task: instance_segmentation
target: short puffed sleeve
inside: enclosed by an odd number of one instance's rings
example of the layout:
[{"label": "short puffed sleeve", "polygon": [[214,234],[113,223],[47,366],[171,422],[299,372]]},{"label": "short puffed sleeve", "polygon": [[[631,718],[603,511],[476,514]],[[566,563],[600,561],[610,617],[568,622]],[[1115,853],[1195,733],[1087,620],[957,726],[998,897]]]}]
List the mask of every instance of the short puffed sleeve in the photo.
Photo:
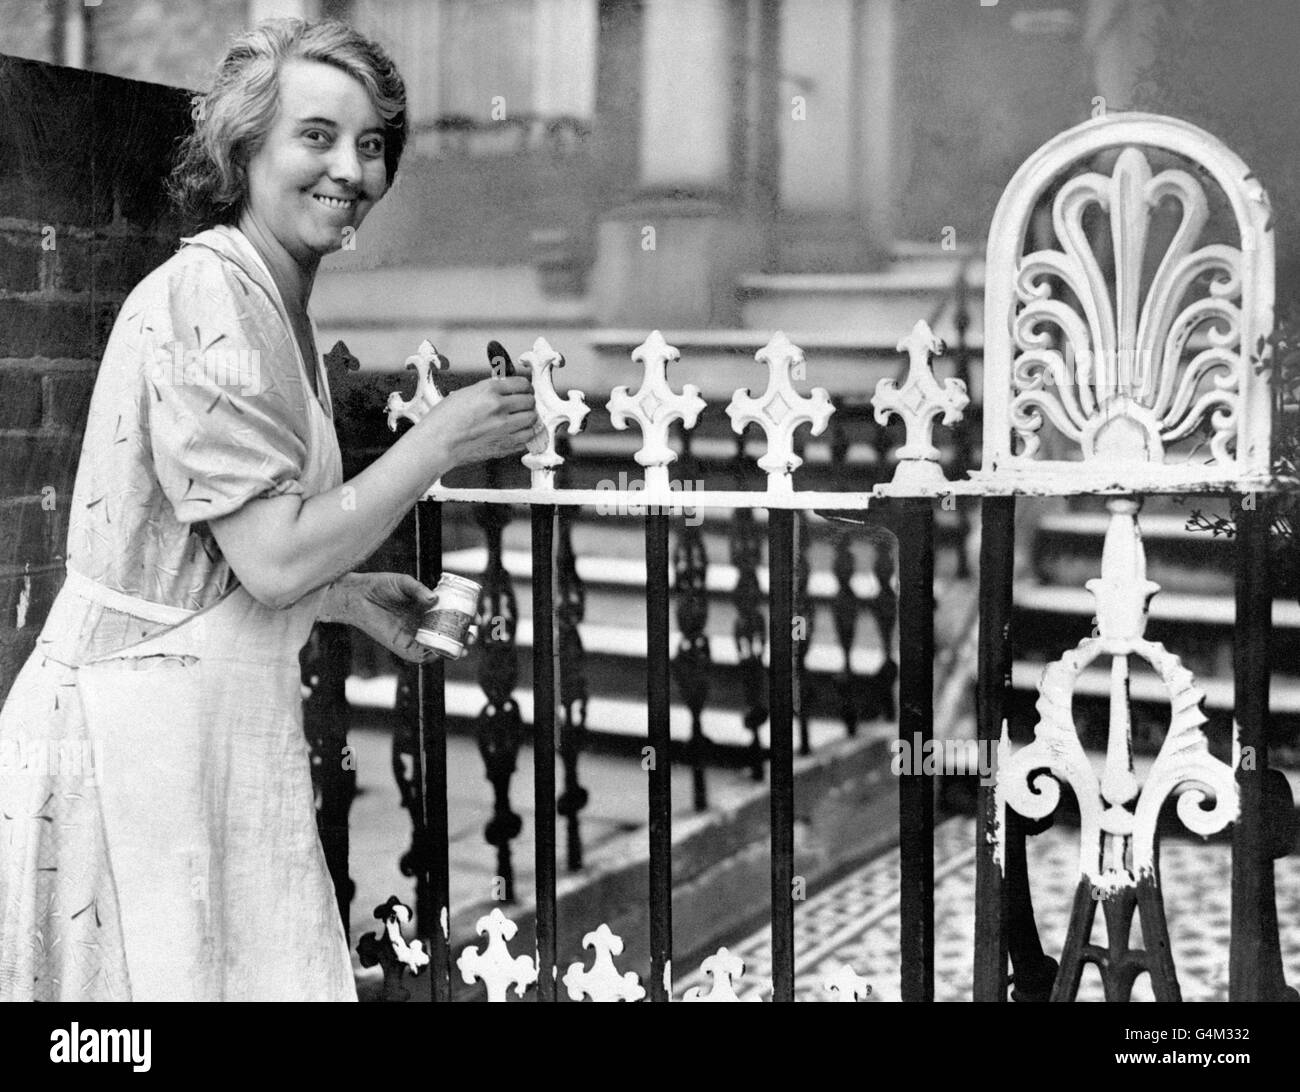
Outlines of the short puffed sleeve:
[{"label": "short puffed sleeve", "polygon": [[264,291],[234,265],[210,251],[194,248],[198,253],[182,262],[162,288],[167,300],[159,299],[151,338],[141,343],[143,396],[148,406],[148,431],[155,471],[179,523],[193,523],[233,513],[251,499],[305,492],[300,480],[307,462],[306,397],[292,339]]}]

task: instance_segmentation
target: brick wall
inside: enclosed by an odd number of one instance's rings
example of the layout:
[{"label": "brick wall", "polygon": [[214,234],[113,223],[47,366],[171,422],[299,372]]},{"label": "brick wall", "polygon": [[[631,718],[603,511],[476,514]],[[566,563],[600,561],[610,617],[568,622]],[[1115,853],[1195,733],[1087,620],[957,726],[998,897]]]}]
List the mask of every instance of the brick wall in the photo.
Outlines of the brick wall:
[{"label": "brick wall", "polygon": [[190,123],[187,96],[169,88],[0,56],[0,701],[29,653],[61,582],[70,500],[91,391],[104,343],[126,292],[175,249],[177,232],[167,213],[162,188],[174,145]]}]

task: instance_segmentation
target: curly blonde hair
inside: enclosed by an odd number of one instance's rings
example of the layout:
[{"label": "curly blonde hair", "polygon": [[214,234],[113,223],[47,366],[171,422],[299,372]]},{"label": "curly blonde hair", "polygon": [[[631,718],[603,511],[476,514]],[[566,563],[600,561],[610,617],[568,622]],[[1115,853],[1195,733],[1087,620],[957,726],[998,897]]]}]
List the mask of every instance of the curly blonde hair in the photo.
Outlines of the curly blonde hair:
[{"label": "curly blonde hair", "polygon": [[187,228],[196,229],[237,222],[247,191],[246,165],[264,141],[274,119],[279,97],[279,74],[284,62],[291,59],[315,60],[339,68],[362,83],[384,121],[385,161],[388,184],[392,183],[408,134],[405,85],[396,67],[384,49],[342,21],[331,20],[269,19],[236,38],[221,61],[211,90],[193,96],[195,128],[181,143],[168,184],[169,194]]}]

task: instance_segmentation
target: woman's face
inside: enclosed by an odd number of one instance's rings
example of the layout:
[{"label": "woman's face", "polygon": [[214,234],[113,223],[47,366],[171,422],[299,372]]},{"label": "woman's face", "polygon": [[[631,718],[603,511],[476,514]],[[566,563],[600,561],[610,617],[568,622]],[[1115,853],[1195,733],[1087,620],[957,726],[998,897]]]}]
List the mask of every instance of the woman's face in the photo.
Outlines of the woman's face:
[{"label": "woman's face", "polygon": [[278,107],[268,134],[246,169],[248,190],[243,212],[300,263],[312,263],[341,247],[387,189],[383,121],[363,85],[344,71],[324,63],[299,59],[287,62],[281,68]]}]

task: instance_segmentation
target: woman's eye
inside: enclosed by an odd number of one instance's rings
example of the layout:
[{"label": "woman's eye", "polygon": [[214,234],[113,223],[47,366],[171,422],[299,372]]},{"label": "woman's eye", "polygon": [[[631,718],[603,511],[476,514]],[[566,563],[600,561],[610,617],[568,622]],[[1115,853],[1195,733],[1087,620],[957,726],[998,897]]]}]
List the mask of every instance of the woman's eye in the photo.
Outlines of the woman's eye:
[{"label": "woman's eye", "polygon": [[329,135],[321,130],[307,130],[303,135],[305,139],[314,144],[323,144],[329,142]]},{"label": "woman's eye", "polygon": [[361,147],[364,154],[374,157],[378,157],[384,155],[385,146],[383,140],[379,138],[372,138],[362,142]]}]

